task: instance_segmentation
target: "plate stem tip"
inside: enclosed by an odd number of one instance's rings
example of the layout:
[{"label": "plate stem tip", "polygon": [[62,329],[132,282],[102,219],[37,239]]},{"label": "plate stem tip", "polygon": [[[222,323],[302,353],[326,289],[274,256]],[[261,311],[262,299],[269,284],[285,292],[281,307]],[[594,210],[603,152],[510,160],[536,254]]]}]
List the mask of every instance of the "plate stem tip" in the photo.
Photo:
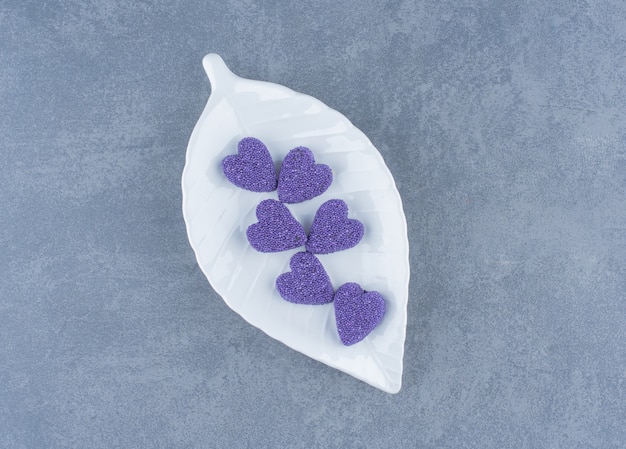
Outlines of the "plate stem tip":
[{"label": "plate stem tip", "polygon": [[232,81],[235,76],[226,65],[222,57],[215,53],[210,53],[204,56],[202,63],[205,71],[208,77],[213,91],[220,89],[224,85]]}]

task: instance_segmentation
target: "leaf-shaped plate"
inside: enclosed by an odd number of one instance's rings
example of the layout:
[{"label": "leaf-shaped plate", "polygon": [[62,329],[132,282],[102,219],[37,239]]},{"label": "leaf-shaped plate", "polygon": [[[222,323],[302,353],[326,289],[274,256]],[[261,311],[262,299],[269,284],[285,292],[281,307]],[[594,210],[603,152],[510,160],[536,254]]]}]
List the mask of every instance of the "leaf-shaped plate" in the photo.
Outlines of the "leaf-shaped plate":
[{"label": "leaf-shaped plate", "polygon": [[[273,83],[244,79],[232,74],[218,55],[209,53],[202,61],[212,87],[211,96],[190,138],[182,180],[183,210],[188,236],[202,270],[215,290],[229,306],[251,324],[292,348],[390,393],[399,392],[401,385],[408,293],[409,269],[407,230],[401,200],[392,177],[381,156],[366,136],[349,122],[346,117],[314,98]],[[288,270],[291,256],[304,248],[278,253],[259,253],[252,248],[246,238],[246,228],[256,221],[255,208],[260,201],[267,198],[277,199],[277,193],[256,193],[237,188],[228,181],[221,170],[221,161],[225,156],[236,153],[238,140],[248,136],[259,138],[267,145],[277,167],[290,149],[303,145],[311,149],[318,163],[331,166],[335,180],[323,195],[303,203],[287,206],[308,232],[317,207],[330,198],[342,199],[348,204],[351,218],[359,219],[365,226],[365,236],[357,246],[345,251],[319,256],[335,288],[347,282],[358,282],[365,290],[381,292],[386,301],[386,314],[381,324],[361,342],[349,347],[343,346],[337,335],[333,304],[310,306],[290,303],[281,298],[275,287],[275,279]]]}]

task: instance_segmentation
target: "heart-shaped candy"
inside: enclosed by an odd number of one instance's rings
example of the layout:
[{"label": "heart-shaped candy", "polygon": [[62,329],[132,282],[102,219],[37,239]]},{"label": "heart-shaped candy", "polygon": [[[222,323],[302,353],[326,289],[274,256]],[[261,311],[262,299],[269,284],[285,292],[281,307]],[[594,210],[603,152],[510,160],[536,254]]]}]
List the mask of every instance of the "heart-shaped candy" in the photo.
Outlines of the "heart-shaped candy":
[{"label": "heart-shaped candy", "polygon": [[268,192],[276,190],[277,186],[276,172],[272,158],[266,146],[258,139],[251,137],[246,137],[238,142],[238,154],[225,157],[222,161],[222,169],[227,178],[235,185],[244,189],[256,192]]},{"label": "heart-shaped candy", "polygon": [[292,256],[290,264],[291,271],[280,275],[276,280],[276,287],[282,297],[289,302],[300,304],[317,305],[329,303],[333,301],[334,290],[327,274],[321,263],[312,253],[306,252],[299,252]]},{"label": "heart-shaped candy", "polygon": [[384,299],[381,294],[375,291],[366,292],[356,283],[347,283],[339,287],[334,297],[334,302],[335,316],[338,333],[342,343],[346,346],[352,345],[364,339],[382,320],[384,316],[386,307]]},{"label": "heart-shaped candy", "polygon": [[270,198],[259,203],[256,209],[256,216],[260,222],[250,225],[247,229],[247,237],[249,242],[253,248],[260,252],[277,252],[296,248],[305,244],[307,237],[302,225],[293,217],[287,207],[278,201]]},{"label": "heart-shaped candy", "polygon": [[348,212],[347,204],[343,200],[333,199],[322,204],[319,208],[316,213],[310,229],[306,249],[310,252],[317,254],[326,254],[351,248],[358,244],[362,238],[364,233],[364,228],[362,223],[357,220],[347,218]]},{"label": "heart-shaped candy", "polygon": [[278,197],[281,202],[288,203],[299,203],[311,199],[324,193],[329,187],[333,181],[332,171],[327,165],[321,164],[316,164],[312,153],[307,147],[298,147],[293,149],[285,156],[280,170],[278,184]]}]

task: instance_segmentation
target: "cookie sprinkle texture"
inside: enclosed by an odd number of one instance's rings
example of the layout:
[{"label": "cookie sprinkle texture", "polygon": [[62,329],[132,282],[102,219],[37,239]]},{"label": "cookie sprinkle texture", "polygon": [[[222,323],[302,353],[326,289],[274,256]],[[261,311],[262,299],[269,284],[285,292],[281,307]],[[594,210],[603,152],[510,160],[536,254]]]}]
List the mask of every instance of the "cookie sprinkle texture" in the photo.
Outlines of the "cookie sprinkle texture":
[{"label": "cookie sprinkle texture", "polygon": [[238,154],[225,157],[222,161],[222,169],[228,180],[238,187],[255,192],[270,192],[276,190],[277,186],[276,172],[272,158],[265,144],[256,138],[250,137],[246,137],[238,142]]},{"label": "cookie sprinkle texture", "polygon": [[328,189],[331,184],[333,179],[332,170],[327,165],[321,164],[316,164],[312,153],[307,147],[298,147],[293,149],[285,156],[280,170],[278,184],[278,196],[280,201],[286,203],[300,203],[311,199],[322,194]]},{"label": "cookie sprinkle texture", "polygon": [[364,234],[364,229],[363,225],[360,221],[348,218],[348,206],[344,201],[337,199],[332,199],[322,204],[317,211],[310,229],[308,240],[306,247],[307,251],[317,254],[326,254],[348,249],[358,245]]},{"label": "cookie sprinkle texture", "polygon": [[276,287],[282,297],[289,302],[300,304],[319,305],[329,303],[333,301],[334,291],[328,275],[321,263],[316,256],[308,252],[300,252],[291,257],[290,264],[291,271],[280,275],[276,281]]},{"label": "cookie sprinkle texture", "polygon": [[372,332],[372,331],[382,320],[384,316],[386,308],[384,299],[381,294],[375,291],[366,292],[356,283],[345,283],[337,291],[334,298],[335,317],[337,329],[340,339],[345,346],[350,346],[359,342]]},{"label": "cookie sprinkle texture", "polygon": [[287,207],[278,201],[271,199],[260,202],[256,209],[256,215],[259,221],[249,226],[246,233],[249,242],[254,249],[260,252],[278,252],[296,248],[305,244],[307,237],[302,225],[293,217]]}]

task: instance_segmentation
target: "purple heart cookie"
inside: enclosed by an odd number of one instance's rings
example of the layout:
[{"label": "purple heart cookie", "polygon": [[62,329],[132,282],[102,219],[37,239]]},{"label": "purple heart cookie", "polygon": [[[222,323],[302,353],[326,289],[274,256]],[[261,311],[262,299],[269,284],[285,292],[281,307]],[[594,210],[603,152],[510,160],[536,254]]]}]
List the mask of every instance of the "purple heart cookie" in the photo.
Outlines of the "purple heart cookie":
[{"label": "purple heart cookie", "polygon": [[290,263],[291,271],[280,275],[276,280],[276,287],[282,297],[289,302],[300,304],[317,305],[329,303],[333,301],[334,290],[327,274],[321,262],[312,254],[308,252],[299,252],[292,256]]},{"label": "purple heart cookie", "polygon": [[386,307],[384,299],[381,294],[375,291],[366,292],[356,283],[345,283],[335,293],[334,300],[335,316],[338,333],[342,343],[346,346],[352,345],[364,339],[382,320],[384,316]]},{"label": "purple heart cookie", "polygon": [[305,244],[307,237],[302,225],[293,217],[287,207],[278,201],[272,199],[268,199],[259,203],[256,209],[256,216],[260,222],[250,225],[247,229],[247,238],[253,248],[260,252],[277,252],[296,248]]},{"label": "purple heart cookie", "polygon": [[322,204],[317,211],[311,226],[306,247],[307,251],[317,254],[326,254],[351,248],[358,244],[364,234],[364,228],[362,223],[357,220],[347,218],[348,212],[348,207],[344,201],[336,199],[332,199]]},{"label": "purple heart cookie", "polygon": [[238,142],[238,154],[225,157],[222,162],[222,168],[224,173],[228,180],[237,186],[250,191],[259,192],[267,192],[274,191],[277,187],[276,173],[273,161],[267,147],[258,139],[251,137],[246,137]]},{"label": "purple heart cookie", "polygon": [[326,191],[332,182],[333,178],[331,169],[327,165],[321,164],[316,164],[312,153],[307,147],[298,147],[293,149],[285,156],[280,170],[278,184],[278,197],[281,202],[288,203],[300,203],[320,195]]}]

